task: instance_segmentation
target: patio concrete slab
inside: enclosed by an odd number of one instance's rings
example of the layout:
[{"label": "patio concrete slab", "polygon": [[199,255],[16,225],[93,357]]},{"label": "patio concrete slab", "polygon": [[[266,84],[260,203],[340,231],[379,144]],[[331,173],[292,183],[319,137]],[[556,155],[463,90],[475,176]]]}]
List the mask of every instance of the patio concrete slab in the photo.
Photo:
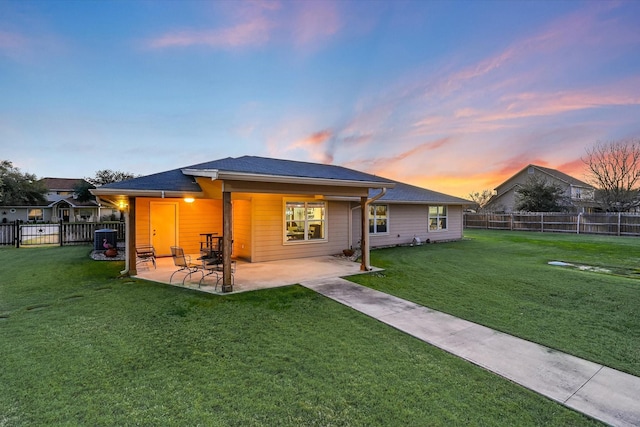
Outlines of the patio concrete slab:
[{"label": "patio concrete slab", "polygon": [[[338,256],[320,256],[316,257],[267,262],[251,263],[237,260],[236,269],[234,280],[233,293],[250,291],[290,285],[311,280],[323,280],[363,273],[360,269],[360,264]],[[170,277],[176,268],[171,257],[163,257],[156,260],[156,269],[149,263],[142,263],[137,266],[137,278],[178,286],[183,286],[182,281],[185,276],[182,272],[176,274],[170,284]],[[199,288],[199,282],[202,274],[198,272],[189,277],[184,283],[185,287],[209,293],[221,293],[221,286],[215,289],[216,275],[206,277]],[[198,254],[192,254],[191,259],[197,259]]]},{"label": "patio concrete slab", "polygon": [[307,287],[402,331],[484,368],[569,407],[613,426],[640,426],[640,378],[588,361],[460,319],[342,279],[335,278],[330,280],[315,280],[301,283]]}]

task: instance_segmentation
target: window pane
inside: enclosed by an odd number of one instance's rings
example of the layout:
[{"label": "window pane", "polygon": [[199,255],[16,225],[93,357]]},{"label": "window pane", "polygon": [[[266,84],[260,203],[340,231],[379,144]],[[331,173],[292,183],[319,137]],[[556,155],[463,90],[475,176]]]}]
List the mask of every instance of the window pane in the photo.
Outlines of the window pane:
[{"label": "window pane", "polygon": [[432,230],[437,230],[437,219],[435,218],[430,218],[429,221],[429,229]]},{"label": "window pane", "polygon": [[325,224],[326,202],[286,202],[285,207],[285,237],[286,241],[296,240],[307,241],[305,240],[325,239]]},{"label": "window pane", "polygon": [[322,221],[310,221],[309,224],[309,239],[324,239],[324,222]]},{"label": "window pane", "polygon": [[436,216],[438,213],[438,206],[429,206],[429,216]]}]

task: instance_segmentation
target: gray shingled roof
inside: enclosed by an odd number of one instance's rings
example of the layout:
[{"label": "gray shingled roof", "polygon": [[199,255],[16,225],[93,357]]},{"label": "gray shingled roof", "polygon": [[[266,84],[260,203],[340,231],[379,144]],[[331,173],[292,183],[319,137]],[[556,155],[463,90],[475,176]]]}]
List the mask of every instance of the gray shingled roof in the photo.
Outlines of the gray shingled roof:
[{"label": "gray shingled roof", "polygon": [[[395,183],[397,187],[388,190],[386,195],[380,200],[387,201],[420,202],[431,202],[457,204],[469,204],[469,201],[444,194],[339,166],[251,156],[245,156],[237,158],[228,158],[207,162],[111,184],[104,185],[100,188],[106,188],[128,190],[144,190],[197,192],[201,190],[193,177],[187,176],[182,173],[183,169],[217,170],[221,171],[282,176],[369,182],[377,182],[381,183],[390,182]],[[373,190],[370,194],[375,195],[379,191]]]},{"label": "gray shingled roof", "polygon": [[339,166],[251,156],[244,156],[237,158],[227,158],[198,164],[116,183],[106,184],[100,188],[107,188],[129,190],[154,190],[177,191],[201,191],[193,177],[187,176],[182,173],[182,169],[198,169],[202,170],[213,169],[221,171],[269,175],[292,177],[301,177],[310,178],[376,182],[384,183],[390,181],[376,176]]},{"label": "gray shingled roof", "polygon": [[245,156],[238,158],[226,158],[189,167],[195,169],[217,169],[222,171],[296,177],[357,181],[382,182],[387,182],[388,180],[369,174],[340,166],[296,161],[250,156]]},{"label": "gray shingled roof", "polygon": [[[378,200],[381,202],[397,202],[412,203],[422,202],[448,204],[474,204],[471,201],[423,188],[396,181],[389,180],[396,184],[394,188],[387,190],[386,194]],[[373,197],[381,191],[379,190],[370,190],[369,196]]]},{"label": "gray shingled roof", "polygon": [[571,185],[577,186],[588,187],[592,187],[591,185],[573,177],[569,175],[558,170],[539,166],[535,165],[530,165],[543,171],[549,174],[562,181],[564,181]]},{"label": "gray shingled roof", "polygon": [[168,191],[189,192],[200,192],[201,190],[194,178],[183,174],[181,168],[153,174],[119,182],[102,185],[98,188],[105,189],[140,190]]}]

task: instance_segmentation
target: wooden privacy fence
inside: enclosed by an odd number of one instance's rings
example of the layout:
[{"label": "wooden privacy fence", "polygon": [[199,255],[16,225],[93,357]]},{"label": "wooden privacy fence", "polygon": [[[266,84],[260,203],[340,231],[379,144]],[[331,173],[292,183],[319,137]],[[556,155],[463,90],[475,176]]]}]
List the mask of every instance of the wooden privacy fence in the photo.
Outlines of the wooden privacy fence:
[{"label": "wooden privacy fence", "polygon": [[624,213],[603,213],[599,214],[571,213],[519,213],[505,214],[483,213],[464,213],[464,228],[488,229],[522,231],[556,232],[613,235],[622,236],[640,236],[640,215]]},{"label": "wooden privacy fence", "polygon": [[45,245],[58,245],[63,246],[68,245],[89,244],[93,244],[96,230],[102,230],[107,229],[116,231],[116,237],[117,241],[125,241],[125,224],[122,222],[110,222],[90,223],[86,222],[68,223],[30,223],[14,222],[16,223],[0,224],[0,246],[12,245],[18,247],[22,246]]}]

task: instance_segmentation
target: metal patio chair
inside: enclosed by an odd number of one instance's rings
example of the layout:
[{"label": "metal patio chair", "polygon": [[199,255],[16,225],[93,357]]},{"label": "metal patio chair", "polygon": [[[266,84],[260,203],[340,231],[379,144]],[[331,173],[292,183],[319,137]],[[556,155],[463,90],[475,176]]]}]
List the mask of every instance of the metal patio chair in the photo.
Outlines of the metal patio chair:
[{"label": "metal patio chair", "polygon": [[194,273],[199,272],[204,275],[202,270],[203,266],[202,264],[194,263],[191,261],[191,257],[189,255],[185,255],[183,248],[175,246],[170,247],[174,265],[179,268],[171,274],[170,280],[170,284],[172,281],[172,277],[177,273],[182,272],[186,273],[182,282],[183,286],[188,276],[189,277]]},{"label": "metal patio chair", "polygon": [[151,262],[156,269],[156,256],[154,247],[151,245],[143,245],[135,247],[137,260],[135,265],[139,264]]}]

